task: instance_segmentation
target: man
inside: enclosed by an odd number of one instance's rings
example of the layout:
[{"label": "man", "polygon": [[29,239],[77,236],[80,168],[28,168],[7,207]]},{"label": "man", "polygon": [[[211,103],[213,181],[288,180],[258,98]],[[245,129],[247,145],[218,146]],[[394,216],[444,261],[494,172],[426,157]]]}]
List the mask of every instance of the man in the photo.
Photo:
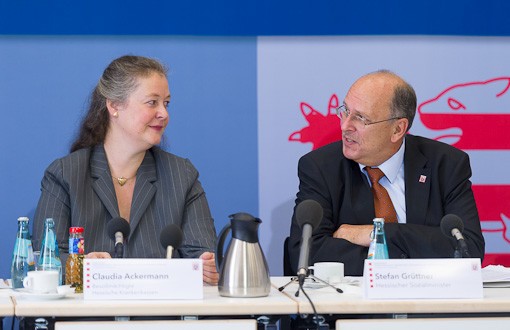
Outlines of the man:
[{"label": "man", "polygon": [[[324,210],[323,220],[313,233],[313,242],[310,253],[310,263],[322,261],[337,261],[345,263],[345,275],[359,276],[363,274],[363,266],[371,239],[370,234],[373,228],[373,219],[376,215],[372,185],[366,168],[379,168],[384,175],[379,182],[386,190],[391,200],[395,223],[386,220],[385,229],[390,258],[440,258],[453,257],[456,245],[455,240],[444,236],[440,228],[441,218],[447,214],[455,214],[464,221],[464,237],[472,257],[483,258],[485,245],[470,180],[471,172],[468,155],[462,151],[443,143],[408,134],[416,112],[416,96],[413,88],[397,75],[388,71],[378,71],[361,77],[351,87],[337,112],[341,120],[342,140],[312,151],[301,158],[298,167],[300,183],[295,205],[306,199],[313,199],[320,203]],[[289,247],[291,266],[296,271],[299,255],[301,232],[294,213],[291,228]]]}]

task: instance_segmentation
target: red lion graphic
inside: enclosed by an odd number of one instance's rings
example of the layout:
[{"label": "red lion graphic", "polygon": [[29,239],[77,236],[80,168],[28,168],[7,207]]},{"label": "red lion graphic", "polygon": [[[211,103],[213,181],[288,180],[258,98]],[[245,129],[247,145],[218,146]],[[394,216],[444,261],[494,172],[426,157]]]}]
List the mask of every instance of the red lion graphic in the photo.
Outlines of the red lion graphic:
[{"label": "red lion graphic", "polygon": [[330,98],[326,115],[324,115],[305,102],[301,102],[300,106],[301,112],[309,125],[298,131],[293,132],[288,139],[290,141],[297,141],[303,143],[313,143],[313,150],[314,150],[330,143],[341,139],[340,119],[336,115],[335,110],[339,105],[338,98],[334,93]]}]

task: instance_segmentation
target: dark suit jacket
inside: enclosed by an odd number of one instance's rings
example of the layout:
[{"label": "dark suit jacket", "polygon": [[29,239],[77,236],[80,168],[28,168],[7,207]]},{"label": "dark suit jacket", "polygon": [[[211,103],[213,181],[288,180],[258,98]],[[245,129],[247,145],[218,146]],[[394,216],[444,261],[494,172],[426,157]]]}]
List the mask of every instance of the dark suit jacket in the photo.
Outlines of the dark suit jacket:
[{"label": "dark suit jacket", "polygon": [[[124,249],[124,256],[136,258],[165,258],[166,250],[160,243],[160,232],[170,223],[178,225],[183,230],[183,244],[178,250],[181,257],[198,257],[205,251],[215,251],[216,232],[204,191],[198,179],[198,172],[189,161],[154,147],[147,151],[144,159],[137,173],[131,209],[130,222],[131,231]],[[85,252],[104,251],[113,253],[115,243],[107,234],[107,222],[114,217],[119,217],[118,204],[103,145],[90,149],[81,149],[53,162],[47,169],[41,183],[41,194],[34,220],[34,248],[39,249],[41,244],[45,218],[51,217],[55,219],[56,232],[62,261],[67,260],[69,226],[84,226]]]},{"label": "dark suit jacket", "polygon": [[[471,172],[468,155],[464,152],[446,144],[421,137],[409,135],[405,139],[406,145],[404,159],[406,210],[407,224],[384,224],[390,258],[444,258],[453,256],[456,244],[453,238],[446,237],[440,230],[440,221],[445,214],[456,214],[463,220],[465,228],[463,233],[472,257],[484,258],[484,240],[470,182]],[[310,254],[310,264],[320,261],[339,261],[344,263],[346,275],[362,275],[368,248],[353,244],[343,239],[332,238],[333,234],[341,224],[352,224],[356,225],[371,224],[375,216],[372,193],[368,181],[361,171],[357,162],[344,158],[341,142],[335,142],[307,154],[299,160],[298,173],[300,183],[295,205],[306,199],[313,199],[320,203],[325,211],[321,224],[313,231],[313,242]],[[294,215],[291,227],[289,249],[292,268],[296,271],[299,255],[301,232]],[[427,176],[424,183],[418,182],[421,175]]]}]

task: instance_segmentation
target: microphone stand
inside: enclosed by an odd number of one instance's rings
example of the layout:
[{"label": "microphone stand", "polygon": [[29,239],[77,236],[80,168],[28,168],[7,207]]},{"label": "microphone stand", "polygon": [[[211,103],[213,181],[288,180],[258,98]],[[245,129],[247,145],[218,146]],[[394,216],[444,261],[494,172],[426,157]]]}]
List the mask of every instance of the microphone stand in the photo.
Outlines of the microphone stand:
[{"label": "microphone stand", "polygon": [[[310,279],[314,281],[315,282],[320,282],[332,288],[339,293],[343,293],[343,290],[334,286],[328,282],[321,279],[312,274],[308,273],[308,274],[305,278],[305,282],[307,280],[306,279]],[[288,286],[293,283],[298,283],[299,285],[299,279],[296,275],[296,277],[292,277],[291,280],[284,285],[277,289],[281,292]],[[295,294],[295,298],[299,296],[299,291],[303,289],[301,288],[303,287],[299,286]]]},{"label": "microphone stand", "polygon": [[123,243],[117,243],[114,248],[114,258],[123,258]]},{"label": "microphone stand", "polygon": [[471,256],[469,253],[466,242],[463,240],[459,240],[457,244],[458,248],[460,252],[460,257],[463,258],[471,258]]},{"label": "microphone stand", "polygon": [[471,258],[471,256],[470,256],[466,242],[463,240],[458,240],[456,249],[454,253],[454,257],[457,258]]}]

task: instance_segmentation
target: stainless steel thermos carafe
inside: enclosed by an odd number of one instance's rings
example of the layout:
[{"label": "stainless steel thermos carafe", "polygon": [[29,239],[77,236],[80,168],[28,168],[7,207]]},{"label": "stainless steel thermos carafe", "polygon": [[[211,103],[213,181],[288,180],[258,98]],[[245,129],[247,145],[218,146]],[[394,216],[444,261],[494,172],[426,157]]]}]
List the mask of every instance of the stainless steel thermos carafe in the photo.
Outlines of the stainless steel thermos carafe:
[{"label": "stainless steel thermos carafe", "polygon": [[[246,213],[237,213],[229,216],[231,220],[230,223],[225,226],[220,233],[216,250],[216,260],[219,277],[218,289],[221,296],[232,297],[260,297],[267,296],[270,291],[270,283],[268,266],[258,239],[258,230],[261,220]],[[232,233],[232,237],[224,256],[223,252],[225,239],[231,229]]]}]

